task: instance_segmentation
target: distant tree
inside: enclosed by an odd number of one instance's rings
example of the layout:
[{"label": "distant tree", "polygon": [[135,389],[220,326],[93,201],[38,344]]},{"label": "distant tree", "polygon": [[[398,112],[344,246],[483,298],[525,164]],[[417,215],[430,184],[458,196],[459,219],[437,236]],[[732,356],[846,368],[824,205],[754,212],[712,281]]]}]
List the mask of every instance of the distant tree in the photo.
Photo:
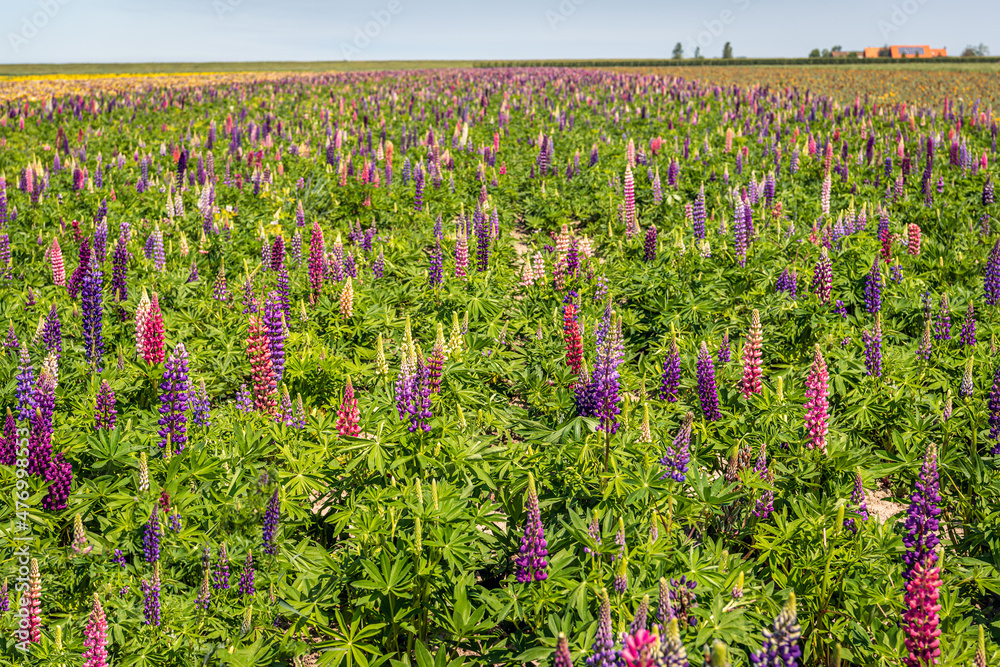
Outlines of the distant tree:
[{"label": "distant tree", "polygon": [[676,60],[683,59],[684,55],[683,47],[681,42],[677,42],[673,50],[672,54],[672,58]]},{"label": "distant tree", "polygon": [[978,45],[967,45],[961,54],[962,57],[983,56],[989,56],[990,52],[989,47],[982,43]]},{"label": "distant tree", "polygon": [[700,59],[698,60],[705,58],[701,54],[700,50],[700,46],[697,46],[695,50],[694,55],[694,59]]},{"label": "distant tree", "polygon": [[828,58],[832,55],[829,49],[823,49],[821,53],[821,57],[824,58]]},{"label": "distant tree", "polygon": [[722,55],[722,59],[733,59],[733,50],[730,42],[727,41],[724,45]]},{"label": "distant tree", "polygon": [[831,47],[830,52],[831,50],[831,53],[835,51],[841,51],[843,50],[842,46],[838,44]]},{"label": "distant tree", "polygon": [[809,58],[817,58],[821,57],[821,53],[819,48],[814,48],[809,54]]}]

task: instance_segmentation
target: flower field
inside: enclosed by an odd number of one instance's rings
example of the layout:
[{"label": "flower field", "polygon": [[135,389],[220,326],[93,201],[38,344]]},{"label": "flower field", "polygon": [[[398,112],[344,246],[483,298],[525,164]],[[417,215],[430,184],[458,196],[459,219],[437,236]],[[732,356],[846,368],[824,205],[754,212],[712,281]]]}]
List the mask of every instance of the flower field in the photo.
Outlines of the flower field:
[{"label": "flower field", "polygon": [[0,663],[24,665],[539,665],[616,666],[977,665],[996,663],[1000,638],[1000,375],[1000,245],[995,194],[998,122],[988,102],[956,102],[929,92],[903,102],[830,88],[717,83],[647,73],[548,69],[481,69],[337,74],[251,74],[7,81],[0,110],[0,484],[5,494],[0,507]]}]

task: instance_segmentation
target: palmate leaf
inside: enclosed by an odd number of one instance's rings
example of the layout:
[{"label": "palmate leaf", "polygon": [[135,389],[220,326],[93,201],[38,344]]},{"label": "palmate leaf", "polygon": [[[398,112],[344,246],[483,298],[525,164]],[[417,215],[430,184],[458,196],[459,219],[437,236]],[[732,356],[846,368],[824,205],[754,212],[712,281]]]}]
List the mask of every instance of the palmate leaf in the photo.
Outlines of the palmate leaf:
[{"label": "palmate leaf", "polygon": [[322,650],[321,664],[328,665],[351,667],[355,665],[359,667],[373,667],[387,660],[389,656],[384,656],[374,661],[370,659],[378,653],[378,649],[370,642],[386,624],[380,623],[365,624],[361,614],[355,612],[352,616],[349,624],[338,609],[335,614],[336,627],[331,629],[322,628],[323,633],[334,638],[315,644],[316,648]]}]

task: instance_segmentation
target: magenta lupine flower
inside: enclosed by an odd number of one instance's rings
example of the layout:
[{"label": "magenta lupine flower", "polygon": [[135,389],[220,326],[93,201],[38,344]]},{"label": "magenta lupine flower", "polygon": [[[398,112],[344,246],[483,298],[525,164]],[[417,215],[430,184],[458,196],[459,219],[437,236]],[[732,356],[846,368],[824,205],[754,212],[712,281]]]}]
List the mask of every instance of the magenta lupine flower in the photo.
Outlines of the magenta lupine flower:
[{"label": "magenta lupine flower", "polygon": [[239,582],[241,595],[245,597],[253,597],[256,591],[255,586],[255,572],[253,560],[252,551],[248,551],[241,573]]},{"label": "magenta lupine flower", "polygon": [[285,247],[283,238],[280,234],[276,236],[270,254],[270,269],[276,272],[281,270],[284,266]]},{"label": "magenta lupine flower", "polygon": [[34,395],[34,371],[29,357],[27,341],[21,341],[19,353],[19,371],[17,377],[16,394],[19,412],[18,419],[24,421],[31,419],[34,413],[35,402]]},{"label": "magenta lupine flower", "polygon": [[989,258],[983,272],[985,300],[988,305],[997,305],[1000,301],[1000,239],[998,239],[994,245],[990,253]]},{"label": "magenta lupine flower", "polygon": [[275,291],[270,291],[267,296],[264,311],[264,325],[266,329],[275,384],[281,382],[285,365],[285,359],[284,344],[287,336],[283,316],[283,310],[279,296]]},{"label": "magenta lupine flower", "polygon": [[276,489],[270,500],[265,514],[263,528],[263,547],[265,555],[276,555],[277,551],[277,545],[275,539],[279,525],[280,513],[279,489]]},{"label": "magenta lupine flower", "polygon": [[586,660],[587,667],[618,667],[618,653],[615,648],[609,598],[606,590],[602,589],[600,595],[600,606],[598,618],[598,628],[591,647],[591,654]]},{"label": "magenta lupine flower", "polygon": [[527,583],[533,581],[544,581],[547,577],[548,557],[547,544],[545,539],[536,489],[533,475],[529,471],[528,476],[528,484],[525,499],[526,520],[518,556],[515,560],[516,578],[519,583]]},{"label": "magenta lupine flower", "polygon": [[17,443],[17,439],[16,422],[10,409],[8,406],[6,413],[2,434],[0,434],[0,465],[14,465],[16,461]]},{"label": "magenta lupine flower", "polygon": [[706,343],[702,341],[697,363],[697,371],[699,399],[702,410],[706,419],[710,421],[716,421],[722,417],[719,407],[718,393],[716,385],[714,364]]},{"label": "magenta lupine flower", "polygon": [[5,578],[0,588],[0,613],[7,612],[10,608],[10,604],[7,579]]},{"label": "magenta lupine flower", "polygon": [[681,427],[671,444],[667,446],[664,455],[660,460],[660,464],[666,468],[660,479],[670,478],[682,484],[685,480],[690,458],[689,446],[691,440],[694,414],[692,412],[687,412]]},{"label": "magenta lupine flower", "polygon": [[906,532],[902,540],[907,550],[904,556],[904,578],[910,582],[913,578],[917,564],[932,565],[936,559],[935,550],[939,543],[939,517],[941,513],[940,505],[942,501],[939,491],[939,479],[936,446],[929,443],[919,476],[915,482],[904,528]]},{"label": "magenta lupine flower", "polygon": [[806,383],[805,423],[808,436],[807,447],[811,449],[818,448],[826,453],[826,444],[828,409],[827,395],[828,389],[828,375],[826,363],[817,344],[815,348],[815,353],[809,376]]},{"label": "magenta lupine flower", "polygon": [[871,269],[866,278],[865,291],[865,300],[867,313],[876,314],[881,310],[882,302],[882,279],[879,259],[877,257],[873,263]]},{"label": "magenta lupine flower", "polygon": [[107,667],[107,623],[105,613],[98,598],[98,594],[94,592],[93,605],[84,634],[84,643],[85,649],[82,655],[83,667]]},{"label": "magenta lupine flower", "polygon": [[310,299],[310,303],[315,303],[321,293],[322,293],[324,284],[324,254],[325,252],[323,234],[318,222],[314,222],[312,228],[310,242],[309,269],[309,276],[311,288]]},{"label": "magenta lupine flower", "polygon": [[114,392],[106,380],[103,380],[96,399],[95,420],[95,430],[114,430],[116,419],[116,401]]},{"label": "magenta lupine flower", "polygon": [[873,377],[881,377],[882,373],[882,338],[881,317],[877,315],[875,324],[872,330],[863,330],[862,337],[865,348],[865,354],[866,374]]},{"label": "magenta lupine flower", "polygon": [[654,261],[656,257],[657,231],[655,224],[651,224],[646,233],[644,241],[644,251],[643,260],[648,263]]},{"label": "magenta lupine flower", "polygon": [[758,309],[753,309],[751,317],[751,322],[746,341],[743,348],[743,376],[741,385],[743,398],[748,399],[753,394],[762,393],[762,387],[761,379],[762,373],[761,363],[762,337],[762,328],[760,322]]},{"label": "magenta lupine flower", "polygon": [[679,350],[676,341],[676,334],[674,333],[666,356],[663,362],[663,370],[659,395],[660,399],[675,403],[678,399],[678,393],[680,385],[681,363]]},{"label": "magenta lupine flower", "polygon": [[161,448],[170,447],[172,453],[183,451],[187,440],[187,412],[190,390],[188,375],[188,354],[183,344],[179,342],[165,364],[165,369],[160,386],[160,397],[161,403],[159,410],[161,416],[158,422]]},{"label": "magenta lupine flower", "polygon": [[556,648],[552,663],[552,667],[573,667],[573,662],[568,643],[568,639],[564,633],[560,632],[558,636]]},{"label": "magenta lupine flower", "polygon": [[975,331],[976,325],[974,309],[974,305],[970,301],[964,320],[961,333],[961,342],[966,346],[971,347],[975,345],[976,341],[976,336]]},{"label": "magenta lupine flower", "polygon": [[822,303],[830,303],[832,292],[832,264],[828,256],[827,250],[824,246],[820,252],[820,257],[815,266],[812,287]]},{"label": "magenta lupine flower", "polygon": [[750,655],[751,664],[755,667],[796,667],[797,661],[803,655],[799,642],[801,635],[801,627],[797,622],[796,600],[794,592],[791,592],[787,601],[781,612],[775,618],[772,629],[766,629],[762,630],[763,639],[761,651]]},{"label": "magenta lupine flower", "polygon": [[904,600],[905,607],[902,623],[906,638],[904,643],[908,653],[903,659],[904,667],[931,667],[938,663],[941,655],[940,644],[939,612],[941,608],[939,601],[940,577],[940,567],[936,566],[932,557],[915,564],[912,578],[906,585]]},{"label": "magenta lupine flower", "polygon": [[951,329],[950,310],[947,293],[942,293],[935,326],[935,340],[951,340]]},{"label": "magenta lupine flower", "polygon": [[989,437],[994,443],[991,449],[991,453],[995,456],[1000,454],[1000,364],[998,364],[995,370],[993,383],[988,402],[990,431]]},{"label": "magenta lupine flower", "polygon": [[71,463],[67,461],[62,453],[57,453],[52,458],[44,478],[50,483],[46,496],[42,499],[42,508],[48,511],[58,511],[66,509],[68,500],[71,490],[73,476]]},{"label": "magenta lupine flower", "polygon": [[53,429],[52,422],[54,407],[55,380],[43,369],[35,385],[33,397],[34,412],[31,416],[30,427],[28,461],[27,472],[33,475],[46,476],[50,468],[52,459],[52,447],[51,440]]},{"label": "magenta lupine flower", "polygon": [[96,256],[92,256],[89,270],[83,279],[82,290],[83,329],[85,355],[89,364],[100,373],[104,346],[102,322],[103,318],[102,292],[103,286],[101,269]]}]

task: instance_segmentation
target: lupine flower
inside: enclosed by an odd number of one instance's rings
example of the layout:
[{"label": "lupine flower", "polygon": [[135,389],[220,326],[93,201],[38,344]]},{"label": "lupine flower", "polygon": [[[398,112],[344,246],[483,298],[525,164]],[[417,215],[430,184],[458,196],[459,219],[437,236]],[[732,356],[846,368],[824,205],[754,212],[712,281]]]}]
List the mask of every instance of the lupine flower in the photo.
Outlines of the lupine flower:
[{"label": "lupine flower", "polygon": [[338,416],[336,426],[338,433],[342,436],[357,437],[360,433],[359,417],[360,417],[358,406],[350,376],[348,376],[346,383],[343,400],[338,412]]},{"label": "lupine flower", "polygon": [[873,377],[881,377],[882,373],[882,338],[881,317],[877,315],[875,325],[871,331],[865,330],[861,333],[865,347],[865,352],[866,374]]},{"label": "lupine flower", "polygon": [[953,407],[951,394],[951,390],[949,388],[947,397],[943,408],[942,413],[941,419],[942,423],[947,422],[950,418],[952,414]]},{"label": "lupine flower", "polygon": [[188,354],[182,342],[178,343],[165,365],[165,369],[160,386],[160,403],[159,412],[161,416],[159,422],[160,447],[170,454],[183,451],[187,440],[187,413],[190,391],[188,375]]},{"label": "lupine flower", "polygon": [[814,358],[806,385],[805,422],[808,435],[807,447],[811,449],[818,448],[826,453],[826,437],[828,430],[827,420],[828,416],[827,388],[828,376],[826,363],[817,344],[815,348]]},{"label": "lupine flower", "polygon": [[427,421],[432,415],[430,411],[430,397],[429,374],[422,360],[418,355],[409,332],[409,320],[407,320],[407,329],[406,340],[401,351],[401,369],[396,381],[395,394],[397,411],[401,420],[410,419],[409,431],[414,433],[418,430],[429,431],[431,427]]},{"label": "lupine flower", "polygon": [[82,655],[83,667],[107,667],[107,623],[105,613],[102,607],[97,593],[93,594],[93,605],[84,634],[84,643],[85,649]]},{"label": "lupine flower", "polygon": [[[769,488],[762,491],[755,504],[754,514],[757,518],[766,520],[774,510],[773,503],[774,495],[772,490]],[[761,442],[758,457],[755,464],[755,470],[762,481],[768,484],[773,484],[773,473],[768,469],[765,443]]]},{"label": "lupine flower", "polygon": [[761,364],[762,332],[758,309],[753,309],[751,317],[751,322],[746,341],[743,348],[743,365],[742,394],[744,399],[748,399],[750,395],[762,392],[761,378],[762,374]]},{"label": "lupine flower", "polygon": [[436,238],[434,250],[430,253],[430,262],[428,272],[428,282],[431,287],[441,285],[443,281],[443,256],[441,246],[440,238]]},{"label": "lupine flower", "polygon": [[626,235],[630,239],[638,230],[638,225],[635,206],[634,177],[630,166],[627,163],[624,178],[623,192],[624,200],[624,219]]},{"label": "lupine flower", "polygon": [[[599,548],[602,542],[598,513],[596,509],[592,516],[591,521],[588,526],[588,536],[594,541],[595,545]],[[584,553],[593,557],[597,557],[599,553],[595,550],[591,550],[588,546],[584,546]]]},{"label": "lupine flower", "polygon": [[669,596],[671,603],[672,618],[676,618],[682,625],[695,626],[699,619],[690,611],[694,608],[698,607],[697,594],[694,589],[698,586],[694,579],[688,580],[684,574],[678,579],[670,579]]},{"label": "lupine flower", "polygon": [[276,555],[277,551],[277,545],[275,539],[278,529],[280,514],[280,509],[279,490],[276,489],[270,500],[265,514],[263,528],[263,547],[265,555]]},{"label": "lupine flower", "polygon": [[[1000,454],[1000,364],[998,364],[995,370],[993,383],[988,402],[990,431],[989,437],[994,443],[991,449],[991,453],[995,456]],[[8,413],[8,421],[10,420],[9,411]]]},{"label": "lupine flower", "polygon": [[323,234],[318,222],[314,222],[312,228],[310,242],[309,269],[309,276],[311,288],[310,299],[310,303],[315,303],[321,293],[322,293],[324,284],[324,256],[325,252]]},{"label": "lupine flower", "polygon": [[533,581],[544,581],[547,577],[548,557],[547,544],[545,539],[533,474],[528,472],[528,483],[525,501],[526,520],[518,556],[515,560],[516,578],[519,583],[527,583]]},{"label": "lupine flower", "polygon": [[741,200],[737,198],[734,205],[734,215],[733,219],[734,231],[734,242],[736,255],[741,266],[745,266],[747,252],[749,245],[749,239],[747,235],[745,223],[745,203]]},{"label": "lupine flower", "polygon": [[207,427],[211,425],[210,410],[211,406],[204,379],[201,379],[200,383],[197,391],[192,391],[190,397],[190,403],[192,411],[192,423],[198,426],[202,426]]},{"label": "lupine flower", "polygon": [[245,384],[241,384],[240,389],[238,390],[236,402],[238,409],[245,413],[250,413],[253,409],[253,404],[250,392]]},{"label": "lupine flower", "polygon": [[678,619],[671,618],[665,622],[663,627],[664,635],[659,645],[655,650],[653,664],[669,667],[688,667],[689,663],[686,650],[680,637]]},{"label": "lupine flower", "polygon": [[714,365],[706,344],[703,340],[697,362],[697,371],[699,399],[702,410],[706,419],[710,421],[716,421],[722,417],[719,407],[718,393],[716,385]]},{"label": "lupine flower", "polygon": [[640,429],[640,433],[639,442],[644,443],[652,443],[652,436],[649,419],[649,408],[648,404],[643,404],[643,417]]},{"label": "lupine flower", "polygon": [[616,667],[618,658],[617,652],[614,647],[614,641],[609,598],[606,590],[602,589],[600,595],[600,606],[598,618],[598,628],[591,649],[591,654],[586,661],[587,667]]},{"label": "lupine flower", "polygon": [[629,634],[635,634],[641,630],[646,630],[647,626],[649,610],[649,605],[650,599],[647,593],[638,605],[629,629]]},{"label": "lupine flower", "polygon": [[22,594],[20,618],[27,618],[27,641],[33,643],[41,643],[41,620],[40,611],[41,589],[41,579],[37,559],[32,557],[29,564],[28,589]]},{"label": "lupine flower", "polygon": [[801,635],[801,627],[797,622],[796,601],[795,593],[791,592],[787,601],[781,612],[775,618],[772,630],[766,628],[762,631],[763,639],[761,651],[750,655],[751,663],[756,667],[796,667],[798,659],[803,655],[799,642]]},{"label": "lupine flower", "polygon": [[643,260],[648,263],[654,261],[656,257],[657,231],[655,223],[650,225],[646,233],[644,241],[644,253]]},{"label": "lupine flower", "polygon": [[53,303],[46,317],[44,327],[42,333],[42,337],[46,350],[61,357],[62,349],[62,343],[61,324],[55,304]]},{"label": "lupine flower", "polygon": [[66,281],[64,263],[62,252],[57,237],[54,237],[48,251],[48,255],[51,267],[53,278],[53,284],[60,287],[66,287]]},{"label": "lupine flower", "polygon": [[71,543],[71,547],[76,554],[81,555],[86,555],[90,553],[93,547],[88,546],[86,534],[83,525],[81,516],[78,512],[74,517],[74,522],[73,539]]},{"label": "lupine flower", "polygon": [[196,601],[196,608],[206,611],[208,610],[211,597],[211,591],[209,581],[209,573],[205,571]]},{"label": "lupine flower", "polygon": [[950,310],[947,295],[946,293],[942,293],[935,326],[935,340],[951,340],[951,331]]},{"label": "lupine flower", "polygon": [[354,292],[352,283],[352,279],[349,275],[342,289],[339,299],[339,310],[342,317],[346,319],[351,317],[353,313]]},{"label": "lupine flower", "polygon": [[83,334],[84,340],[85,355],[88,361],[96,370],[100,371],[104,345],[102,323],[103,315],[102,294],[103,284],[102,279],[103,275],[96,257],[92,255],[89,268],[82,281]]},{"label": "lupine flower", "polygon": [[144,529],[143,540],[143,549],[146,562],[151,563],[156,563],[160,557],[160,541],[161,531],[159,517],[159,506],[154,504],[150,517]]},{"label": "lupine flower", "polygon": [[913,568],[912,578],[906,585],[902,623],[906,638],[904,643],[908,654],[903,659],[904,667],[931,667],[939,662],[941,655],[940,642],[939,613],[941,606],[939,602],[940,576],[940,567],[936,566],[934,557],[928,557],[916,563]]},{"label": "lupine flower", "polygon": [[35,385],[33,398],[34,412],[31,414],[27,473],[33,475],[46,476],[50,468],[52,459],[52,448],[51,439],[53,430],[52,421],[54,406],[54,395],[55,385],[51,376],[43,371],[40,375]]},{"label": "lupine flower", "polygon": [[159,568],[159,564],[155,563],[153,569],[153,577],[149,580],[144,579],[140,582],[144,598],[144,616],[146,625],[150,625],[159,626],[161,619],[161,605],[160,592],[161,586]]},{"label": "lupine flower", "polygon": [[960,387],[960,394],[964,399],[972,396],[974,390],[973,377],[973,357],[969,357],[966,362],[965,369]]},{"label": "lupine flower", "polygon": [[152,240],[152,256],[154,264],[154,269],[159,272],[165,271],[165,258],[163,242],[163,235],[157,224],[151,236]]},{"label": "lupine flower", "polygon": [[624,349],[621,333],[621,320],[614,318],[609,300],[597,331],[597,349],[591,381],[596,401],[597,415],[600,420],[599,428],[609,434],[616,434],[618,427],[617,416],[620,412],[619,402],[619,375],[618,368],[624,360]]},{"label": "lupine flower", "polygon": [[[464,230],[459,229],[456,240],[455,251],[455,276],[461,279],[465,279],[467,275],[468,255],[468,239]],[[458,226],[462,227],[461,222]]]},{"label": "lupine flower", "polygon": [[871,314],[876,314],[881,310],[882,302],[882,280],[880,264],[877,258],[873,263],[871,269],[866,278],[865,291],[866,311]]},{"label": "lupine flower", "polygon": [[822,303],[829,303],[832,295],[832,264],[828,256],[827,250],[824,246],[820,252],[820,257],[815,267],[812,285],[814,291],[817,295]]},{"label": "lupine flower", "polygon": [[213,573],[213,588],[217,590],[227,590],[230,586],[229,580],[230,578],[228,553],[225,542],[220,544],[218,558],[215,569]]},{"label": "lupine flower", "polygon": [[568,639],[564,633],[560,632],[558,636],[556,650],[553,658],[552,667],[573,667],[573,662],[568,643]]},{"label": "lupine flower", "polygon": [[920,254],[921,240],[921,227],[916,223],[910,223],[907,230],[908,242],[908,250],[909,254],[916,256]]},{"label": "lupine flower", "polygon": [[42,508],[48,511],[60,511],[66,508],[71,489],[73,476],[72,471],[72,464],[67,461],[62,453],[57,453],[52,458],[48,470],[45,475],[45,479],[50,483],[46,496],[42,499]]},{"label": "lupine flower", "polygon": [[786,268],[779,277],[776,286],[776,292],[785,292],[788,298],[795,300],[797,295],[797,273]]},{"label": "lupine flower", "polygon": [[6,577],[0,587],[0,613],[9,611],[10,603],[8,589],[8,581]]},{"label": "lupine flower", "polygon": [[140,452],[139,471],[139,492],[142,493],[148,492],[149,488],[149,483],[148,462],[146,452]]},{"label": "lupine flower", "polygon": [[563,329],[566,354],[566,361],[575,375],[579,376],[582,369],[583,357],[582,341],[579,330],[579,325],[576,318],[576,305],[572,300],[576,293],[571,291],[564,300],[563,313]]},{"label": "lupine flower", "polygon": [[971,347],[975,345],[976,339],[975,333],[976,323],[973,303],[970,302],[966,313],[962,328],[961,337],[961,342],[966,346]]},{"label": "lupine flower", "polygon": [[941,498],[939,491],[939,479],[936,446],[929,443],[919,476],[915,483],[904,527],[906,533],[902,539],[907,550],[904,556],[904,578],[908,581],[913,580],[915,567],[921,563],[933,564],[934,552],[939,543],[938,535]]},{"label": "lupine flower", "polygon": [[19,372],[16,378],[17,382],[16,391],[19,412],[18,419],[24,421],[30,419],[34,412],[34,372],[29,356],[27,342],[22,340],[19,352]]},{"label": "lupine flower", "polygon": [[10,409],[8,406],[6,413],[2,434],[0,434],[0,465],[14,465],[16,461],[17,441],[17,435],[16,422]]},{"label": "lupine flower", "polygon": [[622,594],[626,592],[628,585],[628,581],[627,558],[620,558],[613,585],[615,593]]},{"label": "lupine flower", "polygon": [[474,228],[477,238],[477,268],[479,272],[484,272],[488,270],[489,264],[491,233],[490,229],[477,203],[476,212],[474,219]]},{"label": "lupine flower", "polygon": [[153,292],[147,316],[142,330],[143,334],[142,353],[147,364],[154,365],[164,362],[164,333],[163,316],[159,304],[157,292]]},{"label": "lupine flower", "polygon": [[696,239],[704,239],[706,235],[705,231],[706,213],[704,185],[702,184],[692,207],[692,219],[694,235]]},{"label": "lupine flower", "polygon": [[255,409],[266,414],[272,414],[277,406],[276,402],[277,384],[274,375],[270,348],[260,318],[251,314],[247,342],[247,354],[250,360],[252,372],[254,404]]},{"label": "lupine flower", "polygon": [[1000,239],[998,239],[991,250],[990,255],[984,270],[984,290],[986,303],[989,305],[997,305],[1000,301]]},{"label": "lupine flower", "polygon": [[256,591],[255,586],[255,574],[252,551],[248,551],[247,556],[244,562],[240,577],[240,592],[245,597],[253,597]]},{"label": "lupine flower", "polygon": [[81,243],[79,251],[79,262],[67,285],[67,288],[70,298],[75,299],[79,293],[82,286],[83,280],[89,270],[91,254],[90,239],[86,238]]},{"label": "lupine flower", "polygon": [[270,291],[267,296],[264,309],[264,319],[263,324],[266,329],[268,346],[271,360],[271,364],[275,383],[281,382],[285,365],[285,341],[287,336],[285,328],[284,318],[279,296],[276,292]]},{"label": "lupine flower", "polygon": [[95,418],[95,430],[113,430],[115,426],[116,416],[116,402],[114,392],[106,380],[103,380],[96,399]]},{"label": "lupine flower", "polygon": [[667,470],[661,475],[661,479],[671,478],[676,481],[681,483],[685,481],[690,459],[689,449],[692,432],[693,420],[694,416],[692,412],[688,412],[677,435],[672,442],[666,449],[664,456],[660,459],[660,463]]},{"label": "lupine flower", "polygon": [[213,297],[217,300],[224,303],[229,302],[231,295],[228,288],[224,262],[220,262],[220,267],[213,284]]},{"label": "lupine flower", "polygon": [[[857,509],[857,514],[861,517],[861,521],[867,521],[869,517],[866,500],[866,496],[861,475],[860,466],[856,471],[851,498],[851,502]],[[854,518],[847,518],[844,522],[844,528],[853,532],[857,531]]]}]

